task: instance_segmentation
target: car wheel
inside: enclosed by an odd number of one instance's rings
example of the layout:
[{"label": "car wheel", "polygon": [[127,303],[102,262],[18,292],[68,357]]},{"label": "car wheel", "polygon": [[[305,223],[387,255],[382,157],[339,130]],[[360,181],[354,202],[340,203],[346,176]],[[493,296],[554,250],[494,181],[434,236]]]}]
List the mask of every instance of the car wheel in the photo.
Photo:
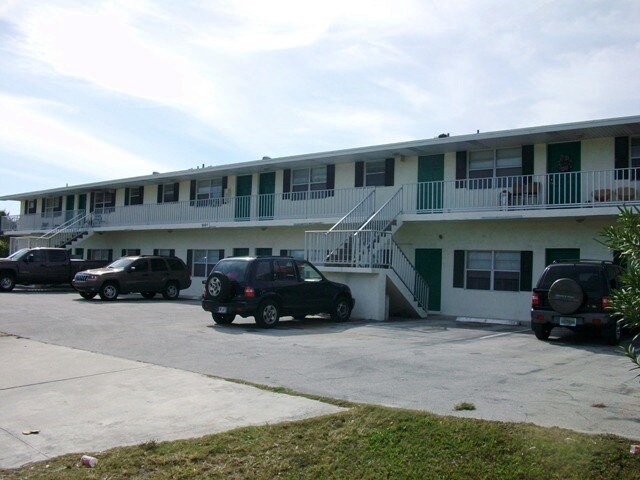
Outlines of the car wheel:
[{"label": "car wheel", "polygon": [[163,298],[169,300],[174,300],[178,298],[179,296],[180,290],[176,282],[168,282],[165,287],[162,293]]},{"label": "car wheel", "polygon": [[271,328],[275,326],[279,321],[280,315],[279,307],[274,301],[270,300],[266,300],[259,306],[255,316],[255,320],[258,325],[263,328]]},{"label": "car wheel", "polygon": [[549,325],[543,324],[537,324],[533,323],[532,328],[537,339],[542,340],[548,340],[550,334],[553,327]]},{"label": "car wheel", "polygon": [[146,292],[141,292],[142,297],[143,297],[146,299],[151,299],[155,297],[156,293],[157,292],[151,291],[144,291]]},{"label": "car wheel", "polygon": [[234,314],[226,314],[212,313],[212,317],[216,324],[227,325],[232,323],[235,319],[236,315]]},{"label": "car wheel", "polygon": [[206,283],[206,290],[209,297],[215,300],[222,302],[228,299],[231,289],[231,281],[226,275],[220,272],[213,272],[207,280]]},{"label": "car wheel", "polygon": [[332,320],[336,321],[341,322],[347,321],[350,317],[351,313],[351,304],[347,298],[339,297],[335,303],[332,310],[331,315]]},{"label": "car wheel", "polygon": [[0,291],[5,292],[9,292],[13,290],[15,286],[15,280],[14,276],[10,273],[2,273],[0,276]]},{"label": "car wheel", "polygon": [[99,295],[102,300],[107,301],[112,301],[118,298],[119,292],[118,286],[114,283],[108,282],[102,285],[99,291]]},{"label": "car wheel", "polygon": [[615,321],[613,325],[609,326],[602,330],[602,334],[606,342],[610,345],[616,345],[620,342],[622,334],[621,332],[622,328],[619,322]]},{"label": "car wheel", "polygon": [[555,281],[551,286],[548,293],[548,300],[551,307],[556,311],[562,314],[571,314],[577,311],[581,306],[585,297],[583,289],[575,280],[568,278],[562,278]]},{"label": "car wheel", "polygon": [[94,292],[79,292],[80,296],[84,299],[89,300],[93,299],[96,295],[96,293]]}]

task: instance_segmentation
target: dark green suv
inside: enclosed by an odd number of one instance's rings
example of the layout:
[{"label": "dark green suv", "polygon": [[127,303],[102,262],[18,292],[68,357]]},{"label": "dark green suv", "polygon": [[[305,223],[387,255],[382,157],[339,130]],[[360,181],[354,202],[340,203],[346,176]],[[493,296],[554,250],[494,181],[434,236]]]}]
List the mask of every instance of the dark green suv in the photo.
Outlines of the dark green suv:
[{"label": "dark green suv", "polygon": [[230,257],[219,261],[205,282],[205,287],[202,299],[202,309],[211,313],[214,321],[219,324],[230,324],[238,314],[242,317],[254,316],[256,322],[260,327],[267,328],[275,327],[281,316],[292,316],[299,319],[309,314],[328,313],[334,321],[345,321],[349,319],[355,302],[347,285],[329,281],[309,262],[288,257],[268,257]]},{"label": "dark green suv", "polygon": [[612,290],[620,286],[621,267],[610,262],[581,260],[556,262],[547,266],[532,293],[531,316],[531,324],[536,337],[541,340],[547,340],[553,328],[560,326],[575,330],[582,329],[599,329],[608,343],[614,345],[620,342],[621,326],[612,315],[609,305]]}]

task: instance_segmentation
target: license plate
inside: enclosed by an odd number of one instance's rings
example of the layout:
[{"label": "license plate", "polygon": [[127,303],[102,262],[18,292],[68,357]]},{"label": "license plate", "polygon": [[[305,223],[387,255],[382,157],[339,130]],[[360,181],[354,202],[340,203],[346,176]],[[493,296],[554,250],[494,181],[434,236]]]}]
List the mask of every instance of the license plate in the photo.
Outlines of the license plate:
[{"label": "license plate", "polygon": [[576,326],[576,318],[570,317],[560,317],[559,322],[560,326]]},{"label": "license plate", "polygon": [[217,313],[227,313],[227,307],[221,306],[217,307],[215,309],[216,314]]}]

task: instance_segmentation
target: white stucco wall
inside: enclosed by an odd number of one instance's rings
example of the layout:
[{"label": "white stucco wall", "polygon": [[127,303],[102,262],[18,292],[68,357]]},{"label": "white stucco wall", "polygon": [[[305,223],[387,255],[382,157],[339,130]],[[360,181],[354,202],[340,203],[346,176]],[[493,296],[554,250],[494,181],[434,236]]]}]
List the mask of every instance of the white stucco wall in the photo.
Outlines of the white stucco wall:
[{"label": "white stucco wall", "polygon": [[405,222],[395,236],[396,241],[411,261],[415,263],[415,248],[442,248],[442,296],[441,313],[447,315],[505,319],[529,320],[529,313],[531,292],[510,292],[471,290],[453,287],[453,262],[454,250],[533,250],[533,273],[532,280],[533,286],[545,267],[545,248],[579,248],[581,258],[612,260],[612,254],[596,240],[602,228],[614,221],[614,217],[582,217],[561,219],[541,219],[497,221],[479,221]]},{"label": "white stucco wall", "polygon": [[383,273],[374,272],[370,273],[360,273],[325,271],[323,270],[324,275],[330,280],[342,283],[349,285],[353,296],[356,301],[354,309],[352,313],[352,318],[357,319],[365,319],[382,320],[386,319],[386,297],[385,293],[386,277]]}]

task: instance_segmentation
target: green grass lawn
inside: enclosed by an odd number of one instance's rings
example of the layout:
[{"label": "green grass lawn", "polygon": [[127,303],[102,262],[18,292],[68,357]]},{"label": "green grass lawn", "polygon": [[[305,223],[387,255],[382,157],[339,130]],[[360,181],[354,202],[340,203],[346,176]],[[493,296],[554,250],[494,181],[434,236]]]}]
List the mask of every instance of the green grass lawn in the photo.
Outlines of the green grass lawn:
[{"label": "green grass lawn", "polygon": [[544,428],[532,425],[485,421],[373,406],[357,405],[342,413],[290,423],[246,428],[190,440],[157,443],[152,442],[132,447],[117,448],[94,454],[100,460],[94,469],[80,466],[80,453],[67,455],[14,470],[0,470],[0,478],[15,479],[41,478],[80,479],[90,478],[103,479],[153,478],[166,479],[220,478],[225,479],[267,479],[280,478],[303,479],[476,479],[638,479],[640,475],[640,456],[629,455],[630,440],[610,435],[588,435],[557,428]]}]

